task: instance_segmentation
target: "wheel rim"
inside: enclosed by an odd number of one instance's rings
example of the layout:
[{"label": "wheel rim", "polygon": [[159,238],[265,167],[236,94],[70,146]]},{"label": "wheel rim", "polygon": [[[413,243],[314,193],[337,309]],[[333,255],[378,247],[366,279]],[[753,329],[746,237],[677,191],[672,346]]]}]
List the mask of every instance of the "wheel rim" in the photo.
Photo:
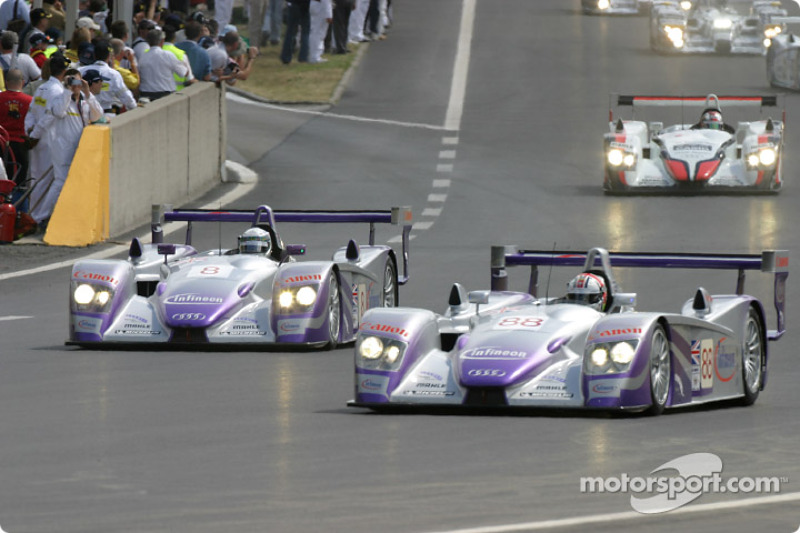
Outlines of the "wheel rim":
[{"label": "wheel rim", "polygon": [[745,352],[743,359],[745,381],[745,385],[751,393],[757,392],[760,386],[761,374],[762,344],[759,324],[751,317],[748,320],[746,329]]},{"label": "wheel rim", "polygon": [[383,293],[383,302],[384,307],[395,307],[396,303],[395,296],[395,282],[394,269],[391,262],[387,262],[384,274]]},{"label": "wheel rim", "polygon": [[338,284],[335,275],[332,274],[330,279],[329,290],[329,332],[331,341],[337,341],[339,336],[340,320],[340,310]]},{"label": "wheel rim", "polygon": [[651,366],[650,370],[651,384],[651,389],[654,401],[660,406],[666,405],[669,390],[670,372],[669,347],[666,337],[661,330],[657,330],[653,335],[651,349]]}]

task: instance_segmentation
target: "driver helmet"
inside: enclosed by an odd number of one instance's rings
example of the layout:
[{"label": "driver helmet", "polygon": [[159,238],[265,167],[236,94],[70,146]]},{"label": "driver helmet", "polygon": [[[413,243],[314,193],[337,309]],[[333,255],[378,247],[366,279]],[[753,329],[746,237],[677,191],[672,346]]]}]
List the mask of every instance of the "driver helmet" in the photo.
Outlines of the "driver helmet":
[{"label": "driver helmet", "polygon": [[239,236],[238,241],[240,253],[250,253],[265,254],[269,252],[271,248],[271,241],[269,233],[264,229],[256,227],[251,227]]},{"label": "driver helmet", "polygon": [[608,294],[605,281],[602,276],[596,274],[584,272],[572,279],[567,285],[567,295],[566,300],[571,303],[589,306],[597,310],[602,310],[606,303]]},{"label": "driver helmet", "polygon": [[701,119],[701,126],[706,129],[721,130],[723,125],[723,121],[721,113],[719,111],[715,111],[706,111],[703,115]]}]

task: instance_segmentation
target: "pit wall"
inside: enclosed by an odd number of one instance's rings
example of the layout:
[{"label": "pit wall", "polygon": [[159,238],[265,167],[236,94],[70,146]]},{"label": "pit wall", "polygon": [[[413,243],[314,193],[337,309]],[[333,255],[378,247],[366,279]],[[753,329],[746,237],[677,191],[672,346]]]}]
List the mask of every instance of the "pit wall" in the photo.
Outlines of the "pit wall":
[{"label": "pit wall", "polygon": [[220,183],[226,156],[225,91],[211,83],[198,82],[182,91],[113,118],[110,125],[92,125],[85,129],[65,183],[43,239],[46,244],[65,246],[85,246],[117,237],[149,222],[152,204],[170,204],[181,206],[196,199]]}]

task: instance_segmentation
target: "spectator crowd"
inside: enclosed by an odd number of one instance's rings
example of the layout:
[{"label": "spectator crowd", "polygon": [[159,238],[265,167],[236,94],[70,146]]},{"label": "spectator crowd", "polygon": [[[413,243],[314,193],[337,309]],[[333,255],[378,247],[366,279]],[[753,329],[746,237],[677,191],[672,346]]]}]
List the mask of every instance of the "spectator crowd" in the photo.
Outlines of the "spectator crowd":
[{"label": "spectator crowd", "polygon": [[[66,16],[61,0],[44,0],[41,8],[32,9],[26,0],[1,0],[0,13],[0,141],[4,165],[0,165],[0,178],[16,181],[14,198],[18,211],[31,218],[31,231],[45,230],[67,176],[85,126],[113,122],[114,117],[198,83],[209,82],[232,84],[249,77],[259,53],[231,24],[234,0],[215,0],[213,12],[191,11],[191,0],[137,0],[131,22],[114,18],[105,0],[80,0],[75,27],[67,37]],[[323,63],[323,53],[349,54],[348,43],[383,39],[391,17],[391,0],[266,0],[259,46],[280,46],[280,60],[288,65],[296,55],[298,62]]]}]

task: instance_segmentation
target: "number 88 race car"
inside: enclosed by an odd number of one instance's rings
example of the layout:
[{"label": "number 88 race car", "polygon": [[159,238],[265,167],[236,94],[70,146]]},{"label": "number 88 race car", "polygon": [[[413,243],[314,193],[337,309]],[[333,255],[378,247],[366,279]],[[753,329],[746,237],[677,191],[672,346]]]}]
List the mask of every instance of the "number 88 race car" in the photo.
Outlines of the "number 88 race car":
[{"label": "number 88 race car", "polygon": [[[767,382],[767,340],[778,340],[785,332],[785,286],[788,275],[788,254],[782,251],[748,255],[610,253],[598,247],[583,255],[570,252],[529,251],[492,247],[492,290],[467,293],[457,283],[451,292],[448,309],[441,315],[427,310],[408,308],[370,310],[364,317],[355,346],[355,399],[347,405],[380,411],[416,408],[557,408],[646,411],[659,415],[664,409],[732,399],[752,405]],[[677,313],[634,311],[636,294],[621,292],[610,266],[641,268],[727,269],[739,271],[735,295],[711,295],[701,286]],[[773,272],[777,330],[767,331],[765,309],[757,298],[744,294],[745,270]],[[564,298],[537,298],[538,267],[583,266]],[[528,293],[507,291],[507,267],[530,265],[530,283]]]}]

